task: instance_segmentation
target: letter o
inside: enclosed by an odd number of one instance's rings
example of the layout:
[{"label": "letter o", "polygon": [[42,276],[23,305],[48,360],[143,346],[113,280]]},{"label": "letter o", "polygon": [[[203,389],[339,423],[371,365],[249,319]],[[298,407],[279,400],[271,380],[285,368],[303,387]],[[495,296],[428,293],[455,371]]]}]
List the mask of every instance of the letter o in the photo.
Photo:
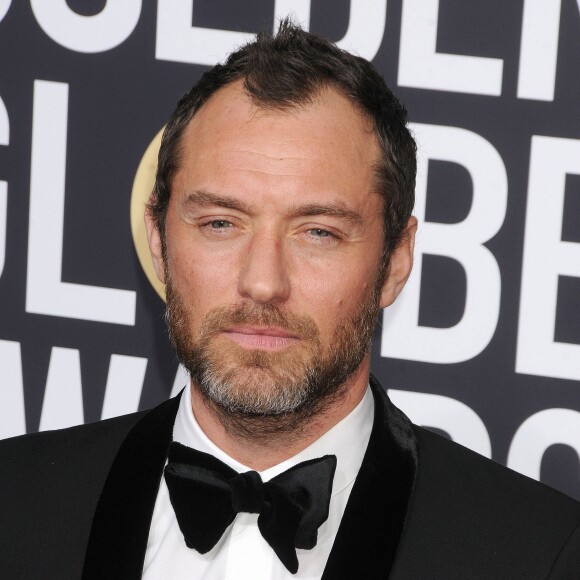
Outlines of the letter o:
[{"label": "letter o", "polygon": [[512,441],[509,452],[507,462],[508,467],[534,479],[539,480],[542,459],[546,450],[554,444],[565,444],[573,448],[580,456],[580,412],[569,409],[555,408],[541,411],[531,416],[523,422],[516,432]]},{"label": "letter o", "polygon": [[142,5],[141,0],[107,0],[104,8],[99,14],[92,16],[83,16],[75,12],[67,5],[66,0],[31,0],[31,6],[37,22],[46,34],[57,43],[71,50],[83,53],[95,53],[109,50],[123,43],[132,33],[139,19]]},{"label": "letter o", "polygon": [[0,22],[2,21],[9,9],[11,4],[11,0],[0,0]]}]

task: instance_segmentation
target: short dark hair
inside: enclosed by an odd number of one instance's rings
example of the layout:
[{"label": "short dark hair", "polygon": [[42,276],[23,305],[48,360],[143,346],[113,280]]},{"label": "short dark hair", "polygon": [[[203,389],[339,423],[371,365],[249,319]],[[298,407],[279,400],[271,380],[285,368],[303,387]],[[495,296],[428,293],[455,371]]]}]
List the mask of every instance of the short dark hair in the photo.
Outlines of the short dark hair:
[{"label": "short dark hair", "polygon": [[181,155],[181,139],[185,129],[193,117],[215,92],[233,81],[243,79],[246,92],[256,105],[264,108],[283,110],[309,103],[323,88],[332,87],[341,92],[374,126],[374,132],[382,152],[382,158],[376,169],[378,191],[384,199],[384,240],[383,267],[387,266],[390,255],[405,234],[405,227],[413,209],[416,168],[416,144],[406,125],[406,110],[370,62],[340,49],[329,41],[301,29],[286,18],[281,22],[276,35],[260,33],[256,39],[231,54],[223,64],[218,64],[204,74],[196,85],[180,99],[165,129],[160,147],[155,185],[148,208],[160,233],[163,251],[165,251],[165,221],[173,178],[179,167]]}]

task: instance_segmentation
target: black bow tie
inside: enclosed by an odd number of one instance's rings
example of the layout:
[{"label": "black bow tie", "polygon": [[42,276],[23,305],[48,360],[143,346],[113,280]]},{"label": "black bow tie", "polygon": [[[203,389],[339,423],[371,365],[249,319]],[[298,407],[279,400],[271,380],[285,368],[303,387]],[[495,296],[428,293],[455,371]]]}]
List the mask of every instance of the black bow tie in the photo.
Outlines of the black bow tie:
[{"label": "black bow tie", "polygon": [[165,478],[173,507],[187,546],[205,554],[214,547],[239,512],[258,513],[258,526],[262,535],[288,570],[294,574],[299,569],[295,548],[312,549],[317,543],[318,527],[327,520],[333,479],[336,466],[336,456],[330,455],[298,464],[265,483],[257,472],[253,471],[239,474],[219,460],[212,456],[174,442],[169,447]]}]

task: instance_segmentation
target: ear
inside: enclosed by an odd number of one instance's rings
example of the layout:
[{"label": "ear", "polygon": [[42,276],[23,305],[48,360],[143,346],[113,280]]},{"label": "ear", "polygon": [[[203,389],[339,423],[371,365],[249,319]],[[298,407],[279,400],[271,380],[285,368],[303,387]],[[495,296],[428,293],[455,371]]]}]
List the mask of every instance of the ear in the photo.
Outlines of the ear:
[{"label": "ear", "polygon": [[384,282],[381,294],[380,307],[385,308],[391,305],[395,300],[403,288],[411,272],[413,264],[413,255],[415,239],[415,235],[417,227],[417,220],[413,215],[408,221],[402,238],[400,243],[391,255],[388,270],[388,276]]},{"label": "ear", "polygon": [[151,214],[150,210],[147,208],[144,216],[148,242],[153,264],[157,277],[163,285],[165,283],[165,271],[160,233],[156,223]]}]

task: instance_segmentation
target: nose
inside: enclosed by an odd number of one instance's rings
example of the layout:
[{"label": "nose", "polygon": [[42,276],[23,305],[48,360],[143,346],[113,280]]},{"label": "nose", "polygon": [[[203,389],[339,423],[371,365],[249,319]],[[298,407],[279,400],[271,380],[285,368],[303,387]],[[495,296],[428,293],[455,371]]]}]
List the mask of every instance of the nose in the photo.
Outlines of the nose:
[{"label": "nose", "polygon": [[242,266],[239,277],[238,286],[238,291],[241,296],[260,304],[284,302],[288,298],[290,290],[290,284],[284,252],[283,241],[273,233],[255,233],[246,248],[245,254],[242,259]]}]

